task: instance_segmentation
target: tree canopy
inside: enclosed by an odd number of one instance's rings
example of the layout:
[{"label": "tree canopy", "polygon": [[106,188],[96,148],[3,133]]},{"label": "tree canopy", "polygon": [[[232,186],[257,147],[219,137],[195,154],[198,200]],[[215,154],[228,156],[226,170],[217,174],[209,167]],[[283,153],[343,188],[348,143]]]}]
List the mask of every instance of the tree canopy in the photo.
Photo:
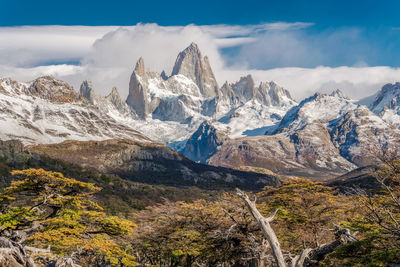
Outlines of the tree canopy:
[{"label": "tree canopy", "polygon": [[11,233],[21,242],[34,246],[43,248],[50,246],[52,252],[58,255],[67,255],[76,254],[85,259],[86,264],[100,260],[107,261],[114,266],[135,266],[134,257],[128,253],[126,248],[117,243],[117,237],[130,234],[135,225],[131,221],[113,216],[107,216],[99,205],[94,202],[92,198],[94,193],[101,189],[90,183],[87,183],[64,177],[61,173],[46,171],[42,169],[28,169],[20,171],[13,171],[12,174],[15,179],[0,195],[0,222],[1,232],[4,236]]}]

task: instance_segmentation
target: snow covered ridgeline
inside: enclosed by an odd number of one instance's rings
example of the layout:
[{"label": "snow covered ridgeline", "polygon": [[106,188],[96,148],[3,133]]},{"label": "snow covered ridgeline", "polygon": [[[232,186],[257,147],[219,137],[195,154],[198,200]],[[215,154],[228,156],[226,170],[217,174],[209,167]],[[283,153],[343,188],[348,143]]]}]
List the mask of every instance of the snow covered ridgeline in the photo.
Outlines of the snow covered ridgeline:
[{"label": "snow covered ridgeline", "polygon": [[2,114],[2,121],[9,126],[0,132],[2,139],[21,139],[26,143],[53,143],[68,139],[85,140],[92,139],[99,140],[118,137],[135,138],[130,134],[139,135],[136,130],[155,141],[169,144],[176,149],[183,145],[204,120],[219,120],[220,127],[225,129],[231,137],[242,136],[245,132],[264,127],[276,123],[295,102],[291,98],[289,92],[273,83],[262,83],[256,87],[251,76],[241,78],[239,82],[231,84],[227,82],[219,88],[207,57],[203,57],[197,45],[193,43],[178,55],[171,75],[167,76],[164,72],[160,74],[145,70],[144,59],[139,59],[131,76],[129,96],[126,102],[121,99],[117,89],[113,88],[110,94],[104,97],[96,93],[91,81],[83,81],[78,95],[69,84],[49,76],[39,78],[32,82],[22,83],[3,78],[0,93],[2,105],[7,112]]},{"label": "snow covered ridgeline", "polygon": [[[139,59],[130,79],[128,100],[123,102],[115,87],[107,97],[99,96],[89,81],[82,82],[79,94],[69,85],[52,77],[42,77],[28,83],[22,83],[2,78],[0,89],[0,107],[4,111],[0,116],[1,127],[0,139],[21,139],[26,143],[56,143],[67,139],[86,140],[100,140],[112,138],[148,139],[167,144],[177,150],[183,150],[188,157],[194,160],[222,166],[252,165],[280,172],[296,169],[308,168],[335,172],[354,168],[364,162],[363,139],[371,138],[373,145],[382,146],[397,142],[397,130],[386,123],[396,124],[398,113],[398,84],[385,86],[369,104],[373,112],[361,107],[338,91],[328,95],[317,94],[304,100],[298,106],[287,91],[273,82],[263,82],[257,85],[250,75],[242,78],[236,83],[225,83],[219,88],[207,58],[202,56],[196,44],[192,44],[179,54],[170,76],[146,70],[143,58]],[[367,137],[360,138],[367,133]],[[269,135],[263,136],[266,131]]]},{"label": "snow covered ridgeline", "polygon": [[[178,55],[171,75],[167,76],[164,71],[160,74],[146,70],[144,60],[139,59],[131,76],[129,87],[128,105],[145,121],[151,123],[155,121],[159,128],[164,129],[166,133],[157,136],[157,140],[167,143],[173,142],[182,144],[197,128],[204,121],[209,120],[218,121],[220,128],[224,128],[229,136],[235,137],[254,134],[261,131],[262,127],[270,126],[279,121],[286,111],[296,104],[288,91],[272,82],[267,82],[256,85],[250,75],[242,78],[236,83],[225,83],[220,89],[217,83],[207,57],[203,57],[197,45],[193,43]],[[151,134],[150,131],[140,129],[146,134]],[[171,124],[177,130],[171,132]]]},{"label": "snow covered ridgeline", "polygon": [[55,143],[67,140],[100,140],[112,138],[127,138],[135,140],[150,141],[147,137],[142,135],[126,122],[126,119],[121,116],[122,112],[119,108],[119,103],[115,100],[120,96],[115,89],[104,102],[108,110],[101,109],[102,107],[91,103],[84,97],[76,92],[71,85],[50,76],[45,76],[28,83],[21,83],[8,78],[0,79],[0,140],[20,139],[24,144],[47,143]]},{"label": "snow covered ridgeline", "polygon": [[330,178],[361,166],[378,163],[375,153],[379,153],[384,148],[389,147],[394,151],[400,148],[400,130],[369,110],[367,106],[360,105],[345,96],[338,90],[329,95],[323,94],[316,94],[304,100],[298,105],[289,110],[281,121],[267,131],[267,135],[232,139],[218,131],[218,127],[211,125],[203,126],[203,130],[195,133],[187,143],[185,153],[194,157],[198,156],[198,152],[203,150],[206,157],[197,157],[200,161],[214,165],[234,168],[247,166],[258,168],[265,168],[274,172],[284,174],[323,178]]}]

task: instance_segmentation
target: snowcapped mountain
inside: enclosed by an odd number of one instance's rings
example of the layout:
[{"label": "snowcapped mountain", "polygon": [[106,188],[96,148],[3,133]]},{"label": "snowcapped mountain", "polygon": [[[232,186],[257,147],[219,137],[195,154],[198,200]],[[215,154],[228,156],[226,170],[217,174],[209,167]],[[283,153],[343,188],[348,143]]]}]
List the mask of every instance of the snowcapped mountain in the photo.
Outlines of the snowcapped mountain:
[{"label": "snowcapped mountain", "polygon": [[[54,143],[66,140],[100,140],[112,138],[126,138],[143,141],[150,141],[128,124],[126,124],[122,114],[117,117],[117,107],[111,102],[112,96],[106,104],[110,109],[105,112],[98,106],[92,104],[83,97],[75,92],[71,85],[50,76],[46,76],[27,83],[21,83],[8,78],[0,79],[0,140],[19,139],[26,144],[37,143]],[[118,94],[114,89],[114,96]]]},{"label": "snowcapped mountain", "polygon": [[214,125],[231,137],[237,137],[256,134],[264,131],[263,129],[279,121],[286,111],[296,104],[288,91],[272,82],[260,83],[257,87],[251,76],[242,77],[237,83],[226,83],[219,88],[207,57],[202,55],[197,45],[193,43],[178,55],[171,75],[167,76],[164,72],[160,74],[147,70],[143,58],[139,59],[131,76],[129,87],[129,94],[126,102],[142,120],[138,123],[142,132],[153,139],[168,144],[173,148],[178,151],[183,149],[187,139],[191,136],[204,121],[212,121]]},{"label": "snowcapped mountain", "polygon": [[139,131],[149,139],[169,145],[176,150],[182,150],[187,140],[204,121],[213,121],[231,137],[252,135],[277,122],[295,102],[290,96],[289,92],[272,82],[262,83],[256,87],[251,76],[241,78],[239,82],[231,84],[227,83],[220,89],[218,85],[207,57],[202,55],[197,45],[193,43],[178,55],[171,75],[167,76],[164,72],[160,74],[146,70],[144,61],[141,57],[137,62],[129,83],[129,94],[126,101],[122,100],[117,89],[113,88],[110,94],[104,97],[98,94],[90,81],[83,81],[78,94],[69,84],[50,77],[42,77],[27,83],[21,83],[3,78],[0,89],[0,101],[3,107],[2,121],[7,125],[0,133],[2,139],[20,138],[26,143],[55,143],[66,139],[87,140],[98,140],[117,137],[129,137],[133,133],[139,136]]},{"label": "snowcapped mountain", "polygon": [[[382,148],[389,146],[396,148],[400,148],[400,131],[369,110],[366,106],[360,106],[345,96],[338,90],[329,95],[323,94],[316,94],[304,100],[298,105],[289,110],[280,122],[270,128],[264,136],[245,137],[233,139],[225,137],[221,138],[216,128],[210,129],[199,137],[195,135],[187,142],[188,151],[200,151],[196,149],[197,143],[208,144],[207,151],[216,151],[204,160],[208,163],[214,165],[234,168],[238,166],[246,166],[256,168],[264,168],[278,173],[305,176],[314,176],[320,178],[328,178],[348,171],[360,166],[364,166],[376,162],[376,157],[373,153],[379,153]],[[207,142],[209,138],[218,142]]]},{"label": "snowcapped mountain", "polygon": [[354,102],[344,95],[340,90],[337,90],[330,94],[331,95],[317,93],[312,96],[301,101],[300,104],[288,111],[276,128],[271,131],[272,134],[284,132],[291,133],[301,130],[315,123],[325,124],[331,120],[351,110],[354,110],[357,106]]},{"label": "snowcapped mountain", "polygon": [[360,102],[365,104],[369,107],[371,111],[383,118],[387,122],[394,125],[400,129],[400,83],[398,82],[394,84],[388,84],[384,85],[380,91],[376,94],[361,101]]},{"label": "snowcapped mountain", "polygon": [[[357,102],[348,98],[339,90],[326,94],[315,94],[297,104],[288,91],[271,81],[257,84],[250,74],[233,83],[226,82],[219,87],[207,57],[202,55],[197,45],[193,43],[178,55],[171,74],[147,71],[143,57],[138,60],[130,78],[128,98],[123,102],[116,87],[106,96],[99,95],[90,81],[83,81],[78,94],[69,84],[49,76],[41,77],[31,82],[21,83],[8,78],[0,79],[0,140],[19,139],[26,143],[55,143],[67,140],[103,140],[113,138],[124,138],[147,142],[157,142],[167,144],[176,151],[181,151],[192,160],[213,165],[234,168],[242,167],[267,169],[277,173],[328,178],[374,162],[375,157],[368,154],[372,150],[379,151],[386,147],[398,148],[400,136],[400,99],[400,83],[385,85],[382,90],[368,100]],[[368,108],[359,104],[368,104]]]}]

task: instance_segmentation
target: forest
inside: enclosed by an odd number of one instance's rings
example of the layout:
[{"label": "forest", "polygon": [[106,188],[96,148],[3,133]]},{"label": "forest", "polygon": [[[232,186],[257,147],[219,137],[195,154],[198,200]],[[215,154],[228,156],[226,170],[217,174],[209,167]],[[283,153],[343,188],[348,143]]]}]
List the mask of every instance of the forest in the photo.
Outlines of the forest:
[{"label": "forest", "polygon": [[[144,193],[145,188],[138,183],[120,181],[124,187],[131,186],[134,190],[124,192],[131,195],[121,199],[122,192],[110,192],[108,187],[119,181],[118,177],[73,171],[77,177],[65,177],[62,173],[38,168],[29,168],[22,170],[13,170],[13,166],[2,165],[4,185],[0,197],[0,266],[258,266],[393,266],[400,263],[400,160],[386,161],[373,175],[377,185],[373,188],[349,187],[345,190],[301,178],[284,179],[279,187],[267,186],[260,191],[222,190],[209,192],[198,189],[181,189],[181,194],[169,193],[167,187],[153,186]],[[140,203],[140,199],[154,199]]]}]

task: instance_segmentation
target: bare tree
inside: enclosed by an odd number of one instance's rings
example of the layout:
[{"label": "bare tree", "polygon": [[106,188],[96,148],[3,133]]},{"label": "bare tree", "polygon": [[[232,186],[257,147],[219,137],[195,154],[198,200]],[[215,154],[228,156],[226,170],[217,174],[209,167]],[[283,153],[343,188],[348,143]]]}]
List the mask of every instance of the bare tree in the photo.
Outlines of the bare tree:
[{"label": "bare tree", "polygon": [[351,234],[349,229],[344,229],[338,226],[331,230],[333,230],[335,234],[335,241],[329,244],[327,244],[315,249],[307,248],[303,249],[300,254],[292,258],[290,264],[286,262],[278,239],[270,224],[278,211],[277,209],[270,217],[266,218],[259,212],[256,206],[256,200],[252,201],[245,193],[238,189],[235,190],[237,194],[245,203],[250,212],[258,224],[265,238],[271,247],[273,256],[278,267],[292,267],[309,266],[314,262],[318,262],[324,259],[327,254],[331,253],[334,249],[343,244],[349,242],[358,241],[358,239]]}]

